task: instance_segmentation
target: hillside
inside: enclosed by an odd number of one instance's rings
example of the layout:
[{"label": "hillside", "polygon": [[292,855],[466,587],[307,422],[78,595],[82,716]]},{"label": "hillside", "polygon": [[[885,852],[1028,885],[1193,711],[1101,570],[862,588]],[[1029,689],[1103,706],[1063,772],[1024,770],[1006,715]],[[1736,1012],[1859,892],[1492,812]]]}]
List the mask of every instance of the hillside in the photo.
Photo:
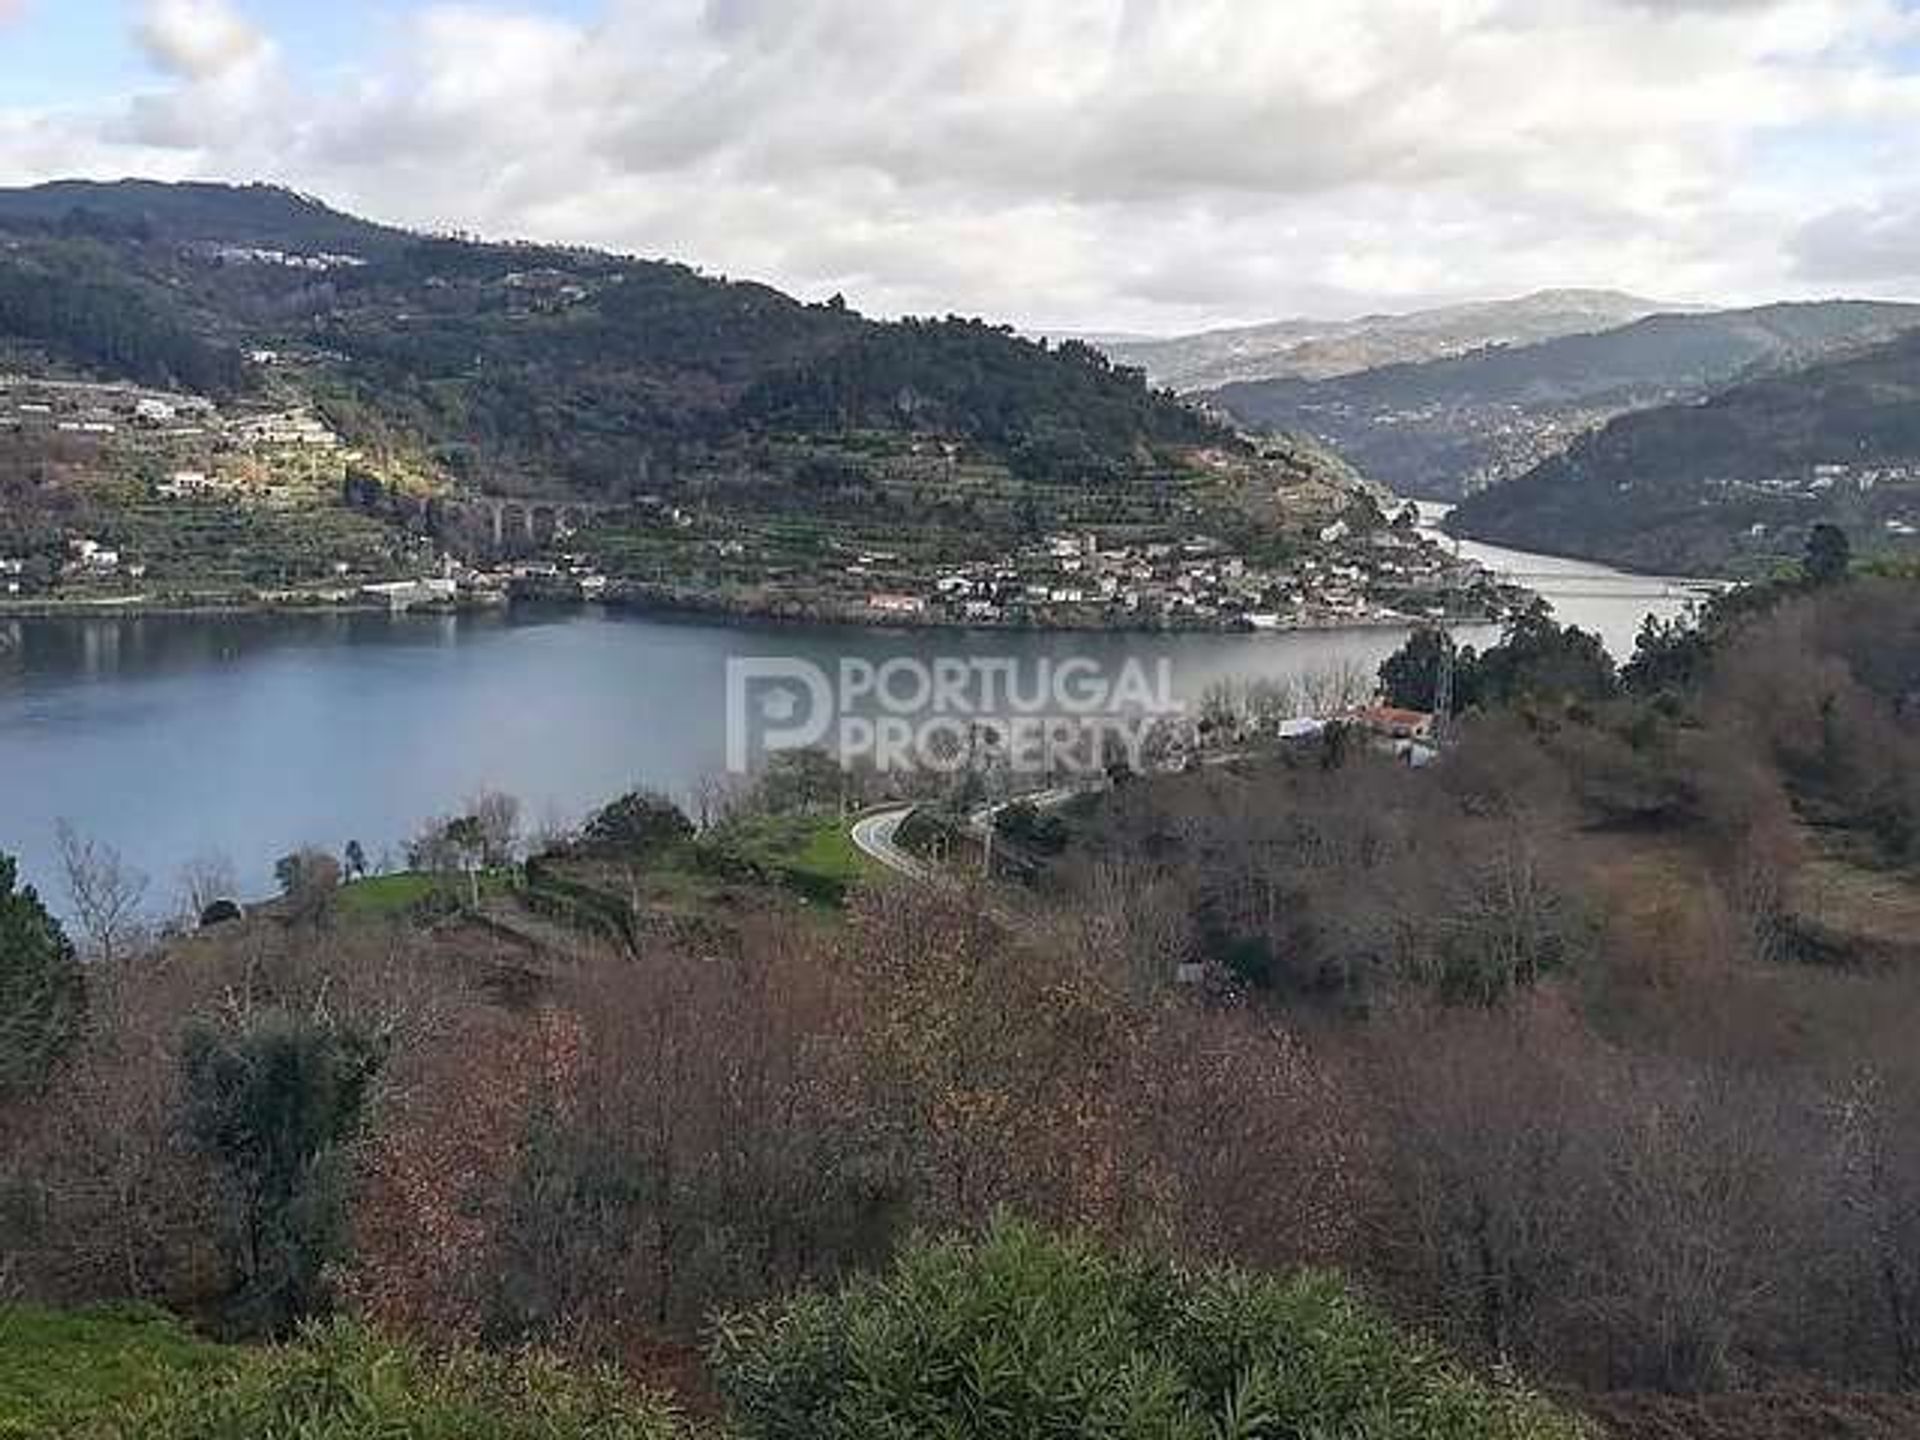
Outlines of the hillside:
[{"label": "hillside", "polygon": [[[682,264],[576,249],[412,234],[354,219],[284,189],[126,182],[0,192],[0,441],[14,458],[0,530],[6,596],[69,603],[352,603],[362,586],[437,575],[444,553],[475,567],[462,583],[493,604],[512,592],[582,594],[645,605],[807,618],[1146,628],[1232,628],[1298,604],[1299,623],[1362,614],[1419,588],[1425,609],[1450,605],[1438,565],[1367,548],[1383,521],[1377,493],[1319,447],[1281,436],[1256,445],[1083,342],[1035,343],[981,319],[864,319],[838,298],[809,305],[764,285],[712,277]],[[1179,550],[1217,556],[1218,593],[1196,597],[1180,574]],[[1078,556],[1104,545],[1113,584],[1089,585],[1062,564],[1056,541]],[[1382,581],[1347,594],[1332,561]],[[1316,559],[1324,584],[1294,585],[1296,563]]]},{"label": "hillside", "polygon": [[1717,313],[1655,315],[1603,334],[1575,335],[1526,346],[1494,348],[1420,364],[1394,365],[1327,380],[1278,380],[1226,386],[1207,397],[1245,426],[1309,432],[1334,446],[1364,473],[1404,494],[1450,500],[1523,473],[1614,415],[1697,396],[1751,372],[1802,363],[1843,347],[1883,340],[1920,321],[1920,306],[1834,300]]},{"label": "hillside", "polygon": [[207,242],[298,251],[350,252],[362,257],[401,249],[415,239],[405,231],[348,216],[307,195],[265,184],[169,183],[141,180],[106,182],[71,180],[0,191],[0,226],[15,230],[33,228],[64,234],[103,234],[148,240]]},{"label": "hillside", "polygon": [[1398,363],[1411,363],[1463,353],[1498,344],[1525,344],[1566,335],[1606,331],[1672,307],[1617,292],[1594,290],[1548,290],[1513,299],[1469,303],[1396,315],[1373,315],[1342,321],[1295,319],[1161,339],[1087,337],[1120,363],[1144,369],[1151,381],[1186,393],[1238,382],[1277,378],[1321,379]]},{"label": "hillside", "polygon": [[1518,480],[1472,497],[1455,510],[1450,526],[1465,535],[1649,569],[1688,573],[1757,571],[1800,554],[1813,524],[1839,523],[1863,551],[1912,550],[1920,530],[1920,331],[1867,351],[1736,385],[1701,403],[1670,405],[1619,418]]},{"label": "hillside", "polygon": [[[227,343],[306,357],[300,381],[325,394],[351,438],[416,444],[464,479],[504,492],[558,488],[602,499],[662,462],[686,463],[685,446],[732,446],[773,430],[837,434],[859,429],[933,433],[980,444],[1031,477],[1085,462],[1114,474],[1168,458],[1156,449],[1223,439],[1207,422],[1081,347],[1041,348],[974,321],[873,324],[836,303],[809,307],[767,287],[716,280],[682,266],[571,250],[414,236],[340,215],[309,199],[267,186],[60,184],[0,194],[0,334],[101,374],[207,392],[238,385],[235,369],[172,352]],[[139,319],[137,341],[123,339],[129,310]]]}]

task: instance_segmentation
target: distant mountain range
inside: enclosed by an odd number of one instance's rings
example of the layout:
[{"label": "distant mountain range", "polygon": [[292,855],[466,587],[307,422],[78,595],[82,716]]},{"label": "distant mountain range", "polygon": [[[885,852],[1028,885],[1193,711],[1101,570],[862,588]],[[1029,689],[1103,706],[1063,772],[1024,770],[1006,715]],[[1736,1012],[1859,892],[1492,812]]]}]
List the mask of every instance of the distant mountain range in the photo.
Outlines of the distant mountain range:
[{"label": "distant mountain range", "polygon": [[1663,406],[1616,419],[1519,479],[1470,497],[1450,517],[1449,527],[1476,538],[1671,573],[1760,572],[1798,557],[1814,524],[1838,523],[1864,552],[1920,551],[1920,329],[1887,343],[1731,386],[1703,401]]},{"label": "distant mountain range", "polygon": [[1407,495],[1451,500],[1525,473],[1610,418],[1634,410],[1703,396],[1742,377],[1804,364],[1841,350],[1885,340],[1920,322],[1920,307],[1877,302],[1831,301],[1704,313],[1653,315],[1604,333],[1573,335],[1526,346],[1499,346],[1419,364],[1398,364],[1322,380],[1284,379],[1228,385],[1203,397],[1249,429],[1308,433],[1337,449],[1363,473]]},{"label": "distant mountain range", "polygon": [[1343,321],[1296,319],[1161,339],[1090,335],[1079,337],[1107,352],[1116,362],[1145,370],[1150,382],[1184,392],[1207,391],[1234,382],[1281,377],[1319,379],[1395,364],[1435,359],[1498,345],[1522,345],[1563,336],[1609,330],[1657,312],[1677,312],[1684,308],[1607,290],[1545,290],[1519,298],[1468,303],[1398,315],[1374,315]]}]

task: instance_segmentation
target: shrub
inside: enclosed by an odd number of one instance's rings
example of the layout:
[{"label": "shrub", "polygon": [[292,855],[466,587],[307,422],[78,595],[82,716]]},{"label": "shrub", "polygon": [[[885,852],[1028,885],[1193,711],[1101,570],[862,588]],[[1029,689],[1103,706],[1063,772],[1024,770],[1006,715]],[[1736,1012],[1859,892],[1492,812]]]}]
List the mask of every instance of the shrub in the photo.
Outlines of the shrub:
[{"label": "shrub", "polygon": [[268,1012],[237,1029],[193,1028],[186,1033],[182,1058],[185,1087],[184,1126],[193,1145],[222,1168],[232,1194],[230,1246],[240,1279],[230,1319],[244,1333],[277,1333],[326,1305],[325,1266],[340,1257],[345,1247],[345,1146],[355,1133],[380,1061],[376,1046],[355,1033],[282,1012]]},{"label": "shrub", "polygon": [[1394,1329],[1329,1276],[1309,1273],[1286,1281],[1225,1270],[1191,1272],[1082,1240],[1050,1238],[1022,1224],[1000,1223],[977,1243],[954,1241],[914,1246],[888,1275],[727,1319],[721,1323],[714,1359],[735,1420],[748,1440],[853,1440],[857,1437],[1032,1436],[1280,1437],[1340,1434],[1383,1440],[1517,1440],[1581,1435],[1581,1427],[1520,1389],[1471,1379],[1458,1364]]},{"label": "shrub", "polygon": [[484,1336],[491,1341],[559,1341],[587,1335],[607,1345],[643,1326],[656,1336],[692,1333],[716,1305],[738,1305],[844,1273],[888,1245],[906,1184],[864,1095],[844,1036],[856,1022],[853,987],[823,971],[816,949],[761,942],[749,959],[717,957],[695,947],[651,946],[643,966],[620,965],[581,975],[560,992],[577,1016],[565,1073],[527,1118],[507,1188],[497,1203],[484,1285]]},{"label": "shrub", "polygon": [[574,1373],[543,1357],[501,1358],[466,1352],[435,1360],[345,1324],[306,1331],[298,1343],[265,1352],[217,1385],[183,1384],[126,1416],[106,1431],[106,1440],[253,1440],[259,1437],[298,1437],[302,1440],[663,1440],[690,1433],[664,1403],[605,1372]]}]

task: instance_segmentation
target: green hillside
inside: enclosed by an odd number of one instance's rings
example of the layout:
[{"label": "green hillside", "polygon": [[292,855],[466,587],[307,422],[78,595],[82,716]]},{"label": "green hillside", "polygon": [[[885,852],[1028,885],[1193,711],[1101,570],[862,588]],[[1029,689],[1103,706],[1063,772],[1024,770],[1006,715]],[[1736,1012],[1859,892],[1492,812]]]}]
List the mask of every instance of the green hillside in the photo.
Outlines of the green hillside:
[{"label": "green hillside", "polygon": [[1616,414],[1698,396],[1750,373],[1788,367],[1848,346],[1883,341],[1920,321],[1920,307],[1872,302],[1832,301],[1716,313],[1657,315],[1606,333],[1575,335],[1529,346],[1493,348],[1420,364],[1393,365],[1326,380],[1276,380],[1226,386],[1210,398],[1247,426],[1309,432],[1330,442],[1367,475],[1407,494],[1448,500],[1515,477]]},{"label": "green hillside", "polygon": [[680,265],[577,250],[416,236],[344,217],[309,199],[268,187],[74,184],[0,193],[0,345],[99,375],[220,395],[262,380],[242,368],[241,351],[273,351],[282,361],[274,377],[314,397],[351,442],[421,451],[452,480],[498,493],[564,494],[606,500],[655,489],[687,469],[753,467],[743,450],[772,435],[841,436],[858,430],[937,436],[970,446],[1027,479],[1088,483],[1163,470],[1181,446],[1229,442],[1224,432],[1081,344],[1047,348],[975,320],[868,321],[836,301],[809,306],[765,286],[721,280]]},{"label": "green hillside", "polygon": [[1583,555],[1649,569],[1683,572],[1757,571],[1799,555],[1814,524],[1837,523],[1866,551],[1910,551],[1920,527],[1920,335],[1910,335],[1863,353],[1734,386],[1701,403],[1672,405],[1620,418],[1517,481],[1472,497],[1455,512],[1451,523],[1460,533],[1519,546]]}]

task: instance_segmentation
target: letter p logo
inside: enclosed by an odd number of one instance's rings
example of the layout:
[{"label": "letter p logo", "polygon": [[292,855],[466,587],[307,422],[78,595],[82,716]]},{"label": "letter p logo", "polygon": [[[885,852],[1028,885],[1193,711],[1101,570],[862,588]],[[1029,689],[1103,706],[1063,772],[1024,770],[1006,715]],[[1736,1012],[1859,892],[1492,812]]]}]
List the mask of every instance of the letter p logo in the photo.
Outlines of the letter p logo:
[{"label": "letter p logo", "polygon": [[777,751],[817,745],[830,734],[835,713],[831,681],[819,666],[807,661],[783,657],[730,657],[727,666],[727,767],[732,774],[749,774],[754,758]]}]

